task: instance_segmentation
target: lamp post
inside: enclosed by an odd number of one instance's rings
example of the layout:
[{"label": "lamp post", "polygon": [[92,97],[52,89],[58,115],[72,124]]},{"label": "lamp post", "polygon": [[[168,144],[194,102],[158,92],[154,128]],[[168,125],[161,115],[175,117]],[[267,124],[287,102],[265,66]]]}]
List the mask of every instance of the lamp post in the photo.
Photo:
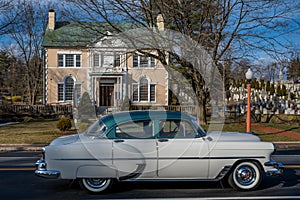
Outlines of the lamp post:
[{"label": "lamp post", "polygon": [[248,82],[247,85],[247,110],[246,127],[246,132],[250,133],[251,131],[251,82],[253,74],[252,70],[250,69],[252,68],[249,68],[245,75]]}]

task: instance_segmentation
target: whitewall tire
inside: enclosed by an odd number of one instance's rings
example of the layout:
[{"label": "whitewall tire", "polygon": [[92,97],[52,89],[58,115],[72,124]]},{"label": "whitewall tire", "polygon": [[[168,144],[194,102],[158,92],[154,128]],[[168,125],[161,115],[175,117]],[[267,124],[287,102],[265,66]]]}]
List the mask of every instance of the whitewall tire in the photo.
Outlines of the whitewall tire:
[{"label": "whitewall tire", "polygon": [[259,166],[254,162],[243,162],[236,165],[229,177],[229,183],[234,189],[241,190],[253,190],[257,188],[260,184],[262,179],[262,172]]},{"label": "whitewall tire", "polygon": [[113,180],[109,178],[81,178],[79,182],[81,187],[89,192],[94,193],[102,193],[108,191],[111,187],[113,183]]}]

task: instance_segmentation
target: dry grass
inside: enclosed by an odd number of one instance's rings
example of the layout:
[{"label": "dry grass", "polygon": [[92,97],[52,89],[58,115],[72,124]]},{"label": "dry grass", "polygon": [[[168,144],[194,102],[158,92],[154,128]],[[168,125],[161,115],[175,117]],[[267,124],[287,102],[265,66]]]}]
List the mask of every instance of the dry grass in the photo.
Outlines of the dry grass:
[{"label": "dry grass", "polygon": [[0,144],[48,144],[54,139],[65,134],[65,133],[60,132],[56,127],[57,120],[41,120],[37,121],[34,121],[26,122],[4,126],[0,127]]},{"label": "dry grass", "polygon": [[[76,133],[76,131],[66,132],[60,132],[56,127],[57,120],[42,120],[36,121],[23,122],[22,123],[4,126],[0,127],[0,144],[48,144],[54,139],[62,135]],[[279,134],[267,134],[263,132],[258,130],[252,129],[263,141],[268,141],[272,142],[281,141],[298,141],[284,136]],[[225,123],[222,128],[223,131],[238,132],[245,132],[245,125],[238,123]],[[260,125],[269,126],[282,130],[289,130],[300,133],[300,128],[297,126],[293,126],[281,124],[266,124],[264,123]],[[219,127],[211,126],[204,126],[205,129],[216,130],[220,129]],[[75,129],[73,124],[72,130]]]}]

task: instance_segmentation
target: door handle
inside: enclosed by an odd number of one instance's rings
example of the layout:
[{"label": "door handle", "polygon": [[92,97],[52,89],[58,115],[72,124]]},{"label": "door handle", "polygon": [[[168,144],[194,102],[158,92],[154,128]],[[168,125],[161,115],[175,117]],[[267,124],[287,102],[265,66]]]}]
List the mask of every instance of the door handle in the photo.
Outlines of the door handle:
[{"label": "door handle", "polygon": [[168,142],[168,139],[160,139],[157,141],[162,142]]},{"label": "door handle", "polygon": [[116,143],[120,143],[125,141],[122,139],[118,139],[113,141]]}]

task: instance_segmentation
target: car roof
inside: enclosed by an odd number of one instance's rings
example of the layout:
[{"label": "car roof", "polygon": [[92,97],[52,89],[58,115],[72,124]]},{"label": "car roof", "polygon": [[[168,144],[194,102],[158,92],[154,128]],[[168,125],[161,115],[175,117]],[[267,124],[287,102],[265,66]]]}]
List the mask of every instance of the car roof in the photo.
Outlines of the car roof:
[{"label": "car roof", "polygon": [[146,111],[127,111],[111,114],[104,116],[101,120],[108,128],[113,126],[116,124],[132,121],[146,120],[153,119],[185,119],[190,120],[194,117],[186,113],[174,111],[154,111],[148,110]]}]

